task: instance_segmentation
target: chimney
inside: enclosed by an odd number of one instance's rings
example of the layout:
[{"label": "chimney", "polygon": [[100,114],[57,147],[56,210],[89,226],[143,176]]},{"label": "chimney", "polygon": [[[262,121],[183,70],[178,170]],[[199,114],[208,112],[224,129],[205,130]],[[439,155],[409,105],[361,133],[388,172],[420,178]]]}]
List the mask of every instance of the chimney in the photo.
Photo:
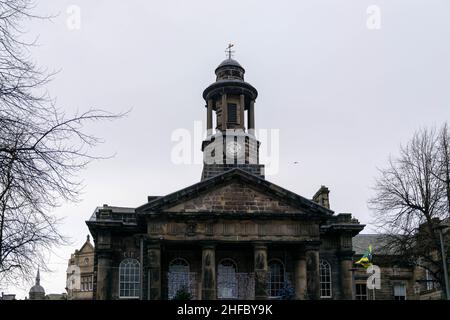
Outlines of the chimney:
[{"label": "chimney", "polygon": [[329,189],[325,186],[321,186],[321,187],[316,193],[313,197],[313,201],[326,208],[330,209],[329,196]]}]

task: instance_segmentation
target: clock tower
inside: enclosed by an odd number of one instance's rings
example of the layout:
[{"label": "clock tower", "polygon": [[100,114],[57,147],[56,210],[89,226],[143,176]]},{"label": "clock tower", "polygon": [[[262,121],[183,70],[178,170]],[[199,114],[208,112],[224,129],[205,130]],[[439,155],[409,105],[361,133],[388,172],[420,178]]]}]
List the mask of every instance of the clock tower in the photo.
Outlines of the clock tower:
[{"label": "clock tower", "polygon": [[203,180],[237,167],[260,177],[264,177],[264,166],[259,164],[259,147],[260,143],[255,137],[255,102],[258,92],[252,85],[244,81],[245,70],[236,60],[232,59],[231,50],[232,45],[229,45],[227,52],[229,56],[215,69],[216,81],[204,90],[203,97],[206,103],[207,117],[207,136],[202,145],[204,164],[202,175]]}]

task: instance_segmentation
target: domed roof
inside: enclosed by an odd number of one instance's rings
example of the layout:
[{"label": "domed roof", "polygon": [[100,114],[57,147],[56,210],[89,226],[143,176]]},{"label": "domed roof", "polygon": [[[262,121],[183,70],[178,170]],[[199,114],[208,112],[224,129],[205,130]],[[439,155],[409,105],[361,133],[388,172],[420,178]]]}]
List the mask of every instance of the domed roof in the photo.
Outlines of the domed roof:
[{"label": "domed roof", "polygon": [[29,292],[30,294],[35,293],[40,293],[45,294],[45,290],[44,289],[41,285],[37,284],[35,284],[30,290]]},{"label": "domed roof", "polygon": [[217,69],[230,66],[234,67],[238,67],[244,69],[239,63],[239,62],[233,59],[229,58],[225,60],[216,68],[217,71]]}]

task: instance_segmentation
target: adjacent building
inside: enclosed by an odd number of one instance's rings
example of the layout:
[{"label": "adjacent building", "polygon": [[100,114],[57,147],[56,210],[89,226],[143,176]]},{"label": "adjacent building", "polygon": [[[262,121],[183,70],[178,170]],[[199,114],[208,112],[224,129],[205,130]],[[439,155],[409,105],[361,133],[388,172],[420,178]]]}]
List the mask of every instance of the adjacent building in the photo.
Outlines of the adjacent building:
[{"label": "adjacent building", "polygon": [[71,256],[68,262],[66,287],[68,300],[92,300],[93,298],[94,261],[94,247],[90,241],[90,236],[88,235],[86,241],[79,250],[76,250]]}]

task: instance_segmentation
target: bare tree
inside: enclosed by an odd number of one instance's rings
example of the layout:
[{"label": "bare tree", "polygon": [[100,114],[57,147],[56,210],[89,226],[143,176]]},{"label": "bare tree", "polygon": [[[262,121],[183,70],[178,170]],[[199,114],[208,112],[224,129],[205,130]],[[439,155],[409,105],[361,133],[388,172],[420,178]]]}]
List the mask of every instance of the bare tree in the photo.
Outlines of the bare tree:
[{"label": "bare tree", "polygon": [[450,218],[450,131],[446,122],[442,128],[439,133],[438,140],[438,147],[439,149],[438,154],[439,166],[440,170],[437,174],[437,178],[442,182],[445,188],[446,192],[447,204],[447,210],[449,220]]},{"label": "bare tree", "polygon": [[46,270],[45,255],[51,248],[65,243],[65,238],[58,231],[57,227],[59,220],[50,212],[65,201],[78,201],[81,184],[76,174],[91,161],[101,158],[92,154],[92,148],[101,141],[97,138],[87,133],[85,129],[86,122],[107,119],[114,119],[121,116],[96,109],[92,109],[69,117],[54,103],[45,90],[45,86],[53,75],[39,69],[29,56],[29,48],[35,44],[21,41],[22,31],[21,27],[25,20],[34,18],[47,19],[31,14],[35,6],[31,0],[0,0],[0,286],[17,282],[31,277],[37,265]]},{"label": "bare tree", "polygon": [[433,277],[444,287],[444,280],[439,237],[435,227],[444,219],[448,217],[449,191],[448,177],[450,164],[448,153],[448,132],[446,124],[438,134],[435,130],[421,130],[415,133],[411,141],[400,149],[400,155],[394,159],[390,159],[387,168],[380,170],[380,175],[375,184],[375,196],[369,201],[369,205],[375,212],[375,223],[385,235],[384,244],[386,250],[394,252],[410,263],[428,270]]}]

